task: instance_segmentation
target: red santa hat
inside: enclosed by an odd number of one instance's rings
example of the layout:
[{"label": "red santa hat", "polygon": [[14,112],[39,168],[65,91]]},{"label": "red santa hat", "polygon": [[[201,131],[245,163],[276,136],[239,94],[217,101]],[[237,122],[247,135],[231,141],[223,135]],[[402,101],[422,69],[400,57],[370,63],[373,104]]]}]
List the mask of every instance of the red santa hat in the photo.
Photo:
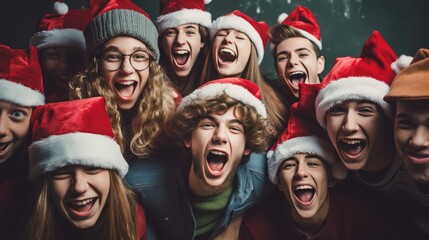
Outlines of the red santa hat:
[{"label": "red santa hat", "polygon": [[69,10],[65,2],[58,1],[54,3],[54,13],[46,14],[40,18],[36,33],[31,37],[29,45],[38,47],[38,49],[43,49],[49,47],[74,47],[76,48],[85,49],[85,40],[83,34],[83,28],[87,25],[91,18],[90,11],[89,9],[83,9]]},{"label": "red santa hat", "polygon": [[130,0],[91,0],[91,14],[93,18],[85,28],[84,30],[84,34],[87,47],[87,54],[89,57],[93,56],[95,50],[107,40],[117,36],[131,36],[145,43],[148,48],[154,53],[157,62],[159,59],[158,36],[158,32],[154,24],[151,20],[148,14]]},{"label": "red santa hat", "polygon": [[262,61],[264,56],[264,52],[266,45],[268,41],[268,35],[269,27],[267,23],[263,21],[258,22],[253,19],[242,12],[238,10],[234,10],[233,12],[229,13],[224,16],[219,17],[212,23],[211,32],[210,30],[211,39],[213,40],[217,32],[223,29],[229,29],[229,28],[237,30],[246,34],[253,43],[257,51],[258,61],[259,65]]},{"label": "red santa hat", "polygon": [[205,10],[205,4],[208,0],[161,0],[160,5],[160,12],[158,17],[155,22],[160,35],[167,29],[176,27],[185,24],[199,24],[207,28],[210,28],[212,20],[211,18],[211,14]]},{"label": "red santa hat", "polygon": [[44,93],[42,76],[36,47],[32,47],[28,50],[20,49],[12,49],[5,45],[0,45],[0,101],[7,101],[21,106],[32,107],[44,104],[45,100],[43,93]]},{"label": "red santa hat", "polygon": [[103,97],[94,97],[85,99],[63,102],[52,103],[39,107],[35,108],[31,119],[32,129],[32,142],[29,148],[29,179],[33,181],[43,174],[51,172],[68,165],[77,165],[116,170],[122,178],[128,172],[128,165],[122,154],[119,146],[115,141],[109,116],[105,108],[105,103]]},{"label": "red santa hat", "polygon": [[297,30],[305,37],[316,44],[321,51],[322,47],[322,42],[319,24],[318,23],[314,15],[311,10],[303,6],[297,6],[288,16],[285,12],[278,17],[278,23],[289,26]]},{"label": "red santa hat", "polygon": [[333,177],[339,180],[344,179],[347,174],[346,168],[338,158],[335,150],[328,138],[325,131],[318,125],[315,117],[314,100],[317,94],[318,88],[318,84],[307,84],[301,83],[299,88],[300,94],[299,102],[295,103],[291,106],[287,129],[281,135],[277,142],[267,154],[268,160],[268,169],[269,177],[272,183],[277,184],[277,175],[280,165],[287,159],[298,153],[308,153],[317,155],[331,167],[331,173]]},{"label": "red santa hat", "polygon": [[202,85],[190,94],[183,98],[179,107],[180,108],[188,105],[192,105],[195,99],[212,99],[223,93],[246,104],[253,106],[261,117],[267,118],[267,112],[264,105],[261,100],[261,95],[258,86],[254,83],[246,79],[238,78],[230,77],[232,78],[224,78],[210,81]]},{"label": "red santa hat", "polygon": [[319,123],[323,128],[326,128],[326,114],[333,106],[349,100],[363,100],[372,102],[380,106],[386,116],[390,117],[390,108],[388,103],[382,99],[387,93],[392,82],[396,74],[391,68],[391,64],[398,58],[393,50],[383,38],[378,31],[374,31],[365,43],[359,58],[347,57],[337,58],[332,70],[326,75],[321,84],[321,89],[316,99],[316,116]]}]

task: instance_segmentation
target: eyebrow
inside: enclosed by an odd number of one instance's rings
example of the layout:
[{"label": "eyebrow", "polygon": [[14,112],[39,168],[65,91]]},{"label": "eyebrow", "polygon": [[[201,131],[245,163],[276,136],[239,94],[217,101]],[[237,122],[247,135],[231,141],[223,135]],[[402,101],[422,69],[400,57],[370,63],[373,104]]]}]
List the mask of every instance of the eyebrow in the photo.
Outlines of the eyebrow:
[{"label": "eyebrow", "polygon": [[[293,50],[293,52],[306,51],[312,52],[311,51],[311,50],[307,48],[303,47],[304,48],[300,48]],[[283,54],[290,54],[286,51],[281,51],[283,52],[279,52],[277,55],[277,56]]]},{"label": "eyebrow", "polygon": [[410,114],[400,113],[396,115],[395,118],[412,118],[412,116]]},{"label": "eyebrow", "polygon": [[[227,121],[229,124],[233,123],[237,123],[241,125],[243,125],[243,122],[241,120],[234,118],[235,119],[231,119]],[[207,115],[203,117],[200,119],[204,119],[206,118],[214,122],[218,122],[217,118],[212,116],[213,115]]]},{"label": "eyebrow", "polygon": [[[104,49],[104,51],[109,50],[114,50],[118,51],[122,53],[122,51],[120,51],[118,47],[114,45],[110,46]],[[142,46],[136,46],[138,47],[134,47],[132,50],[132,52],[139,50],[142,50],[147,51],[147,48],[145,48]]]},{"label": "eyebrow", "polygon": [[196,27],[192,25],[189,25],[184,28],[186,29],[191,28],[196,30],[197,28]]}]

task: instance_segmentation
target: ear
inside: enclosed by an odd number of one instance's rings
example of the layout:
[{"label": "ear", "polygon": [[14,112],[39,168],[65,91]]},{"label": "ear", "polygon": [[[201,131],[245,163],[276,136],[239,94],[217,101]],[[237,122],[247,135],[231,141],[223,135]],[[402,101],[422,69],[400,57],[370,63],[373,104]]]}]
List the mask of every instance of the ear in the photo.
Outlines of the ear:
[{"label": "ear", "polygon": [[250,154],[251,153],[251,149],[250,148],[246,148],[243,153],[244,156],[246,156]]},{"label": "ear", "polygon": [[185,140],[185,143],[184,144],[186,148],[191,148],[191,139]]},{"label": "ear", "polygon": [[318,67],[317,71],[318,69],[317,73],[320,74],[324,71],[325,65],[325,60],[324,56],[320,56],[317,60]]},{"label": "ear", "polygon": [[203,49],[206,43],[207,42],[201,42],[201,46],[200,49]]},{"label": "ear", "polygon": [[279,191],[283,192],[285,190],[282,184],[278,184],[277,186],[279,190]]}]

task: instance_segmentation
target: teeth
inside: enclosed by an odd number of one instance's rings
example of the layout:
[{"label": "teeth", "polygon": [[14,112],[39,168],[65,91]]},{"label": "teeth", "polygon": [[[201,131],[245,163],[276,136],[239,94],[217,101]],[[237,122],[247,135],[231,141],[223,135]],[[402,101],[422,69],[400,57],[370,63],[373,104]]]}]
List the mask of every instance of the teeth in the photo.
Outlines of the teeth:
[{"label": "teeth", "polygon": [[80,201],[76,201],[72,203],[75,205],[76,205],[80,206],[85,205],[93,201],[95,199],[93,198],[84,200]]},{"label": "teeth", "polygon": [[221,156],[227,155],[225,153],[218,151],[212,151],[209,153],[217,155],[223,155]]},{"label": "teeth", "polygon": [[236,55],[235,54],[231,49],[223,48],[220,50],[222,53],[228,53],[232,55]]},{"label": "teeth", "polygon": [[356,144],[361,143],[364,141],[360,140],[341,140],[344,142],[348,144]]},{"label": "teeth", "polygon": [[188,51],[184,50],[178,50],[173,53],[177,54],[188,54]]},{"label": "teeth", "polygon": [[292,76],[298,74],[305,74],[305,73],[301,71],[297,71],[297,72],[290,73],[289,76]]},{"label": "teeth", "polygon": [[125,81],[117,82],[117,84],[125,85],[129,85],[127,86],[134,84],[134,81],[130,80],[129,81]]},{"label": "teeth", "polygon": [[313,187],[309,185],[304,185],[296,187],[296,190],[313,189]]}]

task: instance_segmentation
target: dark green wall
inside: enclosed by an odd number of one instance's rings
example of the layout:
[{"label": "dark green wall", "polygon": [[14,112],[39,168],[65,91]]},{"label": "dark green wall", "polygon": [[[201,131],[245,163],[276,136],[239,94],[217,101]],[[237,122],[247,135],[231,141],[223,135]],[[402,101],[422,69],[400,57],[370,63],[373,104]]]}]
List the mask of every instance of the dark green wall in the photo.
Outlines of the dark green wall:
[{"label": "dark green wall", "polygon": [[[239,9],[259,21],[264,20],[271,26],[276,24],[278,15],[283,12],[289,13],[296,5],[303,5],[311,9],[315,15],[321,28],[323,45],[323,53],[328,61],[323,76],[328,72],[336,58],[340,56],[359,56],[362,46],[373,30],[378,30],[399,56],[401,54],[413,55],[421,47],[429,48],[429,0],[295,0],[256,0],[252,1],[236,0],[213,0],[206,7],[212,14],[214,19],[235,9]],[[53,0],[36,1],[32,0],[17,0],[13,1],[5,1],[0,11],[0,43],[4,43],[16,48],[25,48],[30,37],[34,30],[39,16],[51,8]],[[157,0],[135,1],[134,2],[143,8],[154,20],[157,16],[159,4]],[[272,58],[267,47],[262,69],[270,76],[275,76]],[[69,4],[70,8],[76,8],[89,5],[89,0],[62,0]]]}]

